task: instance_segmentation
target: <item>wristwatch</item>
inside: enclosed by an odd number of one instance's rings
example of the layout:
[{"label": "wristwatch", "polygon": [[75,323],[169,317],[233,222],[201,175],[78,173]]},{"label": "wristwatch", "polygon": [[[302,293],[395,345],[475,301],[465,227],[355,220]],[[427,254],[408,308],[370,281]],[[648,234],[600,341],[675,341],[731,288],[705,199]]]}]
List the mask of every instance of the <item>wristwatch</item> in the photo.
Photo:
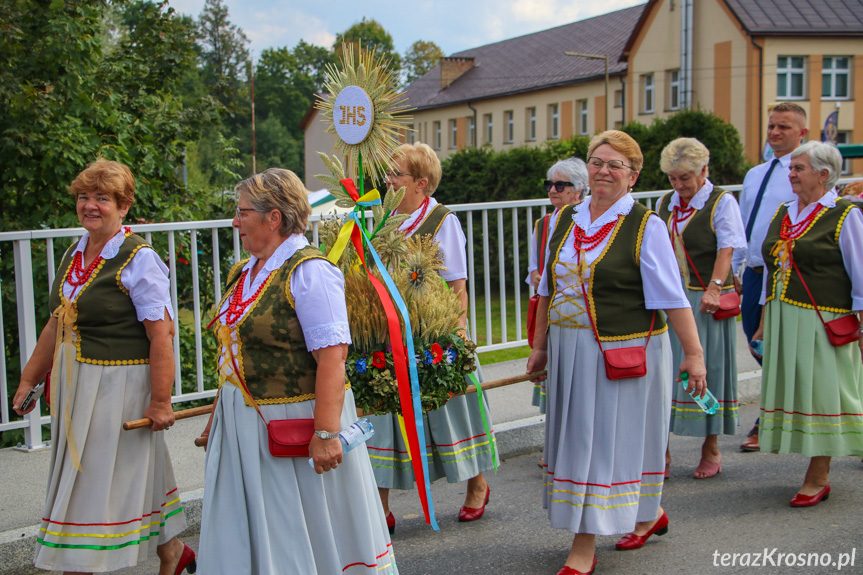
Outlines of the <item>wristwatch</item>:
[{"label": "wristwatch", "polygon": [[338,432],[333,433],[323,430],[315,430],[314,435],[323,440],[335,439],[339,436]]},{"label": "wristwatch", "polygon": [[718,279],[712,279],[711,278],[710,283],[714,283],[721,288],[722,288],[723,284],[722,280]]}]

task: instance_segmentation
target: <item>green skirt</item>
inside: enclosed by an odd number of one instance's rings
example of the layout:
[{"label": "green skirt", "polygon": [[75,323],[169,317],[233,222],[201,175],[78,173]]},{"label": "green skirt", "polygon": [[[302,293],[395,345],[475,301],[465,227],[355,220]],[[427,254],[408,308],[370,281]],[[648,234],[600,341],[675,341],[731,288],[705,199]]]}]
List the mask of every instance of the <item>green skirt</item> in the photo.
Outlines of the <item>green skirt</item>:
[{"label": "green skirt", "polygon": [[[778,453],[799,453],[805,456],[863,456],[863,366],[858,345],[852,343],[839,347],[832,346],[814,309],[808,309],[782,302],[775,298],[766,305],[759,443],[762,451]],[[829,321],[846,314],[821,311],[824,320]],[[781,294],[781,283],[776,290]]]}]

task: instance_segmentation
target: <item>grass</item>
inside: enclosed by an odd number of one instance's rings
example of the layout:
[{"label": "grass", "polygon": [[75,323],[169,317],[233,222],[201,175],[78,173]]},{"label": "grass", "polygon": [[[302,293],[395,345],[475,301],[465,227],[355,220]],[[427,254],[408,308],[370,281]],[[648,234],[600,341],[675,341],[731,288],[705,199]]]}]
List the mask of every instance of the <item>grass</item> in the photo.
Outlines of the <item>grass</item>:
[{"label": "grass", "polygon": [[[531,351],[528,345],[483,353],[479,354],[480,362],[484,365],[528,357]],[[486,345],[486,321],[485,298],[477,293],[476,302],[476,330],[478,337],[477,345]],[[491,311],[490,315],[491,325],[492,343],[500,343],[502,332],[500,306],[500,299],[493,294],[491,298]],[[507,341],[513,341],[517,338],[515,318],[516,304],[514,296],[508,295],[506,301],[507,333]],[[521,309],[521,336],[526,339],[526,322],[528,302],[527,294],[523,293],[520,303]]]}]

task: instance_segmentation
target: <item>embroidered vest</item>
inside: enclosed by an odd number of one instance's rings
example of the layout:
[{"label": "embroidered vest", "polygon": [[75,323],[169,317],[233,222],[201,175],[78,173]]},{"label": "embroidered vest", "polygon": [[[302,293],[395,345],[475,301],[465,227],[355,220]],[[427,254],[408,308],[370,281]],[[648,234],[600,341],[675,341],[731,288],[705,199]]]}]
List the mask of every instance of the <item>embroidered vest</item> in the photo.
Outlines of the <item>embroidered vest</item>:
[{"label": "embroidered vest", "polygon": [[[654,310],[646,310],[640,267],[640,251],[645,225],[653,212],[636,202],[628,215],[618,221],[603,252],[590,266],[590,278],[587,291],[591,314],[602,341],[614,341],[635,339],[648,336]],[[552,302],[557,294],[557,279],[556,268],[564,242],[569,241],[573,234],[574,223],[572,217],[575,206],[565,206],[559,214],[549,248],[548,274]],[[658,312],[651,332],[655,335],[667,330],[664,313]]]},{"label": "embroidered vest", "polygon": [[[151,247],[139,236],[127,232],[116,256],[110,259],[103,259],[93,272],[88,282],[79,288],[75,301],[70,304],[77,312],[77,319],[72,327],[76,335],[76,358],[78,362],[103,365],[128,365],[149,363],[150,344],[143,323],[138,321],[136,311],[128,292],[120,282],[121,273],[139,249]],[[73,253],[77,244],[73,244],[64,255],[54,280],[49,299],[49,307],[53,311],[63,305],[62,287],[71,269]]]},{"label": "embroidered vest", "polygon": [[413,233],[417,235],[424,234],[430,234],[433,238],[437,234],[446,216],[452,212],[442,204],[437,204],[425,219]]},{"label": "embroidered vest", "polygon": [[[238,332],[236,364],[253,398],[261,404],[276,404],[306,401],[314,398],[317,365],[311,353],[307,349],[304,335],[294,308],[294,301],[290,291],[291,276],[299,264],[310,259],[320,259],[329,262],[319,250],[311,245],[299,250],[268,278],[256,301],[244,317],[240,319],[234,327]],[[241,276],[242,269],[248,260],[244,260],[234,265],[228,275],[225,295],[219,307],[233,294],[234,287]],[[228,333],[231,328],[217,324],[217,333]],[[228,383],[239,384],[229,379]],[[225,344],[220,338],[220,346]]]},{"label": "embroidered vest", "polygon": [[[703,208],[695,211],[681,233],[682,239],[690,258],[706,286],[711,279],[715,262],[717,257],[717,239],[713,223],[716,208],[721,197],[729,192],[715,186]],[[660,218],[666,222],[670,236],[672,232],[673,220],[670,205],[673,192],[669,192],[661,198],[657,212]],[[704,287],[700,284],[691,264],[686,260],[689,273],[689,289],[703,291]],[[722,290],[734,287],[732,274],[730,270],[724,281]]]},{"label": "embroidered vest", "polygon": [[[839,246],[839,235],[846,216],[855,207],[852,203],[840,198],[835,207],[823,209],[802,235],[793,241],[792,256],[821,310],[848,314],[852,310],[851,281],[845,269]],[[782,273],[780,266],[781,253],[779,248],[781,223],[787,212],[787,206],[783,204],[779,207],[768,229],[762,251],[769,277],[766,302],[775,298],[776,285]],[[796,271],[791,268],[785,272],[782,292],[779,297],[781,301],[805,308],[814,309]]]}]

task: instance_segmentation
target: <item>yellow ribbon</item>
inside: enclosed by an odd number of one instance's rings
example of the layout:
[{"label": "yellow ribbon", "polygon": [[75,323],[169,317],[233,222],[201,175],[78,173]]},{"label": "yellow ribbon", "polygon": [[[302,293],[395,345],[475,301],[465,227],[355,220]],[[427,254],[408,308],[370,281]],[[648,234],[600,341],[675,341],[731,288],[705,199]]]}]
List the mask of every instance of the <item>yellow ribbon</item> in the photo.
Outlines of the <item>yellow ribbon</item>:
[{"label": "yellow ribbon", "polygon": [[[66,441],[69,451],[71,463],[78,472],[82,471],[79,453],[72,426],[70,400],[71,391],[72,366],[75,356],[74,327],[77,321],[78,313],[75,304],[63,296],[62,303],[52,314],[58,322],[53,365],[59,367],[62,351],[65,347],[66,353],[65,371],[67,388],[64,412],[64,423],[66,435]],[[59,380],[51,386],[50,397],[50,414],[55,419],[57,414]]]},{"label": "yellow ribbon", "polygon": [[[326,258],[334,264],[337,264],[349,241],[355,225],[355,220],[347,217],[340,231],[336,241]],[[361,196],[356,200],[357,206],[360,207],[364,204],[374,205],[380,203],[381,198],[378,190],[374,189]]]},{"label": "yellow ribbon", "polygon": [[[406,447],[408,457],[407,461],[412,461],[412,456],[407,436],[407,433],[403,417],[401,413],[398,413],[398,422],[404,443]],[[424,449],[424,446],[420,446],[421,449]]]}]

